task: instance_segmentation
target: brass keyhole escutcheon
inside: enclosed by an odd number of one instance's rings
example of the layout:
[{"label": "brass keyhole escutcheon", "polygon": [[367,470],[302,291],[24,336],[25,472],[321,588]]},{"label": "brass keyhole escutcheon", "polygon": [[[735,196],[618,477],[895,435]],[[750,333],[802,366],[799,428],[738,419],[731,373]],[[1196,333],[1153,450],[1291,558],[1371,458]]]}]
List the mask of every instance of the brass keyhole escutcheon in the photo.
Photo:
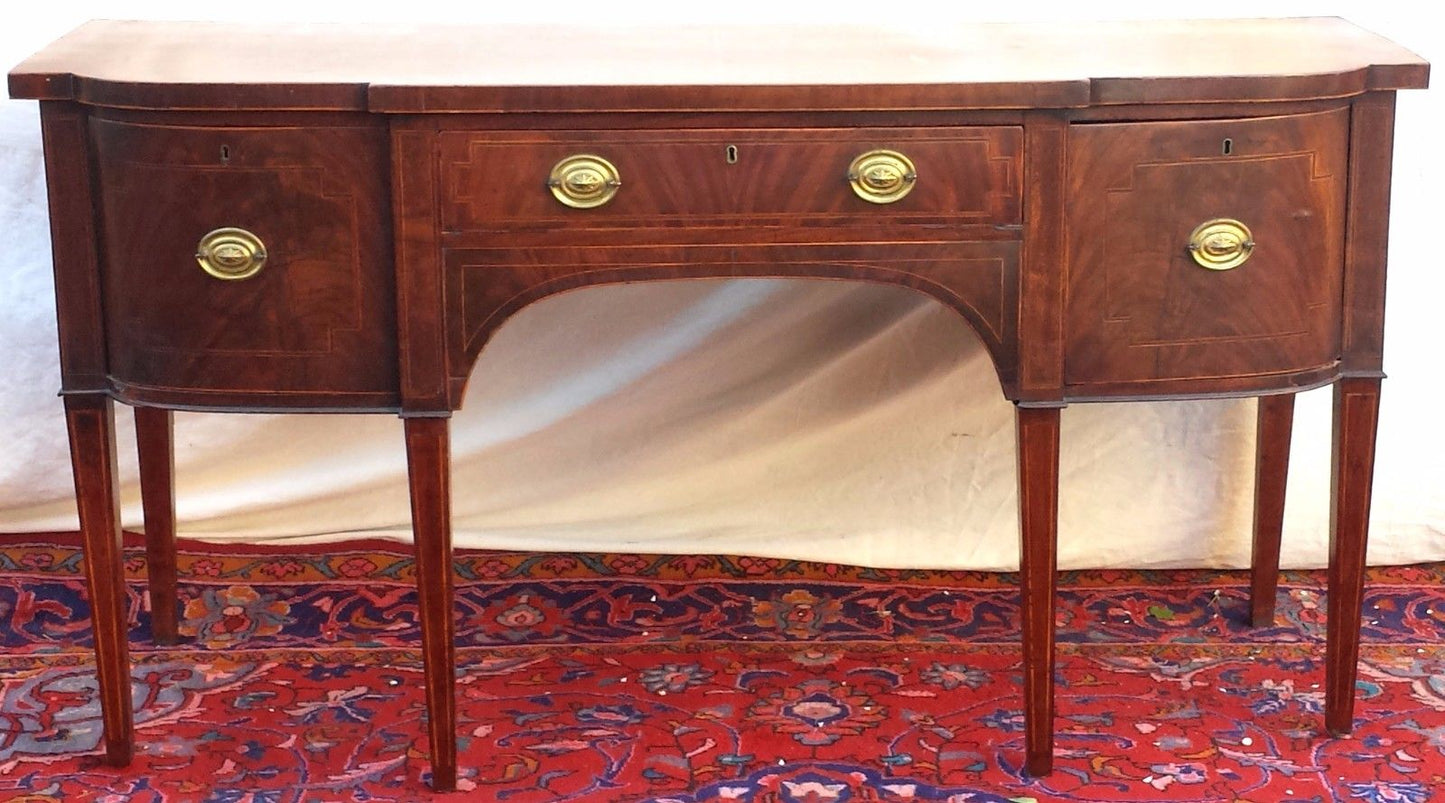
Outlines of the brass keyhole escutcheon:
[{"label": "brass keyhole escutcheon", "polygon": [[267,259],[267,253],[264,244],[255,234],[240,228],[226,227],[216,229],[204,235],[198,244],[195,256],[201,268],[208,274],[218,279],[231,281],[249,278],[260,272]]},{"label": "brass keyhole escutcheon", "polygon": [[854,192],[861,198],[872,203],[884,204],[896,202],[906,196],[916,184],[917,174],[913,163],[901,153],[889,150],[874,150],[862,154],[855,158],[849,167],[847,177]]},{"label": "brass keyhole escutcheon", "polygon": [[614,165],[602,157],[586,154],[578,154],[563,159],[554,166],[546,183],[555,198],[566,206],[582,209],[598,207],[610,201],[616,194],[621,185],[619,172]]},{"label": "brass keyhole escutcheon", "polygon": [[1186,247],[1196,263],[1205,268],[1220,271],[1229,270],[1244,264],[1251,256],[1256,244],[1248,227],[1240,221],[1227,218],[1219,218],[1204,222],[1194,229]]}]

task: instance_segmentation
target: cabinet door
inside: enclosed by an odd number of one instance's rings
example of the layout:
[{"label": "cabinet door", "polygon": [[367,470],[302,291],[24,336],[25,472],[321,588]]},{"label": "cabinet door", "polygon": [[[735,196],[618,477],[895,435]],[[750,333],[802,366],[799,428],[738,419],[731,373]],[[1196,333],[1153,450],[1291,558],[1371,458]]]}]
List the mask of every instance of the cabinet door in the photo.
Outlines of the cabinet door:
[{"label": "cabinet door", "polygon": [[[206,408],[390,408],[396,405],[395,315],[384,126],[207,127],[94,120],[92,128],[99,169],[105,245],[102,270],[111,380],[124,399]],[[257,237],[267,257],[258,273],[239,280],[224,280],[205,272],[197,261],[201,243],[212,230],[235,227]]]},{"label": "cabinet door", "polygon": [[[1183,379],[1197,392],[1245,391],[1284,387],[1326,377],[1339,362],[1348,107],[1315,113],[1269,118],[1073,125],[1070,133],[1069,160],[1066,381],[1073,397],[1164,394]],[[1254,246],[1243,264],[1223,270],[1201,266],[1190,248],[1191,236],[1203,222],[1225,218],[1243,224]]]}]

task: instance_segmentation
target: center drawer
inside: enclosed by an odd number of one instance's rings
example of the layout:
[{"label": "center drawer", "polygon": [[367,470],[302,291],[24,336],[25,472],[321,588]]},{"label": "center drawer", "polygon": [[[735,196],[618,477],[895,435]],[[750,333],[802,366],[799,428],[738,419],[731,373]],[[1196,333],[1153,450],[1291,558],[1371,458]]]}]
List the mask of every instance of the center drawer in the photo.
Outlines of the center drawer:
[{"label": "center drawer", "polygon": [[443,131],[440,137],[441,220],[446,231],[517,228],[706,225],[795,225],[842,220],[884,220],[906,223],[971,224],[1017,224],[1021,219],[1022,128],[1015,126],[907,128],[512,132],[508,131]]}]

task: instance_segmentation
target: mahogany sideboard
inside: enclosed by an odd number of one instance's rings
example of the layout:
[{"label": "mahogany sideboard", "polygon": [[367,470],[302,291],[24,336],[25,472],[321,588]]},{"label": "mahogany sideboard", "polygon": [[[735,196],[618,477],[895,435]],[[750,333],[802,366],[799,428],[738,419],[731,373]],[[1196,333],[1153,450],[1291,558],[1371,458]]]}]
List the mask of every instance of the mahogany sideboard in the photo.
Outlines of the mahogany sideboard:
[{"label": "mahogany sideboard", "polygon": [[807,277],[900,284],[933,297],[962,316],[987,349],[1017,415],[1026,768],[1047,774],[1052,762],[1054,589],[1060,408],[1071,402],[1259,396],[1252,618],[1272,620],[1294,392],[1333,382],[1335,398],[1325,726],[1336,735],[1350,732],[1383,344],[1385,269],[1395,90],[1426,87],[1429,66],[1414,54],[1336,18],[1144,23],[937,26],[913,32],[855,28],[366,27],[94,22],[74,31],[9,73],[11,97],[39,99],[52,225],[63,386],[94,628],[107,760],[121,766],[132,758],[133,728],[116,488],[113,401],[135,406],[155,640],[176,639],[171,410],[400,414],[408,454],[434,788],[452,789],[456,774],[448,424],[483,346],[509,316],[538,299],[585,285],[708,277]]}]

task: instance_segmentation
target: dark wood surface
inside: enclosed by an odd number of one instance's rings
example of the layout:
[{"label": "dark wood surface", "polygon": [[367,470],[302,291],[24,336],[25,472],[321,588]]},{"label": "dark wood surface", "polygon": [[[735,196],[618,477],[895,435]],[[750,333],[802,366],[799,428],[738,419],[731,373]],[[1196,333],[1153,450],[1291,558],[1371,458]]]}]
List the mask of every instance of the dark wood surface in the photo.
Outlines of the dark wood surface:
[{"label": "dark wood surface", "polygon": [[1258,401],[1256,429],[1255,485],[1251,569],[1251,620],[1254,627],[1269,627],[1274,625],[1282,531],[1284,516],[1295,397],[1293,392],[1260,397]]},{"label": "dark wood surface", "polygon": [[1057,558],[1058,478],[1060,439],[1060,409],[1056,407],[1016,407],[1020,532],[1021,635],[1023,656],[1026,769],[1034,777],[1051,773],[1053,759],[1055,598]]},{"label": "dark wood surface", "polygon": [[1385,313],[1385,285],[1394,131],[1395,93],[1373,93],[1359,98],[1352,104],[1350,137],[1349,206],[1346,215],[1341,373],[1352,376],[1382,377]]},{"label": "dark wood surface", "polygon": [[[92,118],[90,125],[105,235],[102,286],[111,379],[120,397],[132,402],[221,401],[259,409],[333,405],[384,408],[397,406],[393,284],[384,124],[361,120],[350,126],[209,127],[143,124]],[[258,235],[269,256],[259,275],[240,281],[221,281],[199,270],[194,254],[203,235],[222,227],[241,227]]]},{"label": "dark wood surface", "polygon": [[[1331,535],[1326,726],[1336,734],[1350,731],[1382,350],[1394,90],[1425,86],[1429,66],[1413,54],[1336,19],[947,27],[910,32],[840,27],[683,29],[270,27],[185,23],[91,23],[10,73],[11,96],[40,98],[55,262],[62,376],[93,615],[108,762],[125,764],[134,749],[116,501],[112,398],[136,404],[155,640],[175,638],[173,437],[169,410],[396,412],[405,418],[434,788],[455,788],[456,766],[448,421],[490,336],[527,303],[591,284],[717,277],[779,276],[898,284],[932,296],[962,316],[990,352],[1005,396],[1017,402],[1026,770],[1044,775],[1052,765],[1054,591],[1061,406],[1072,401],[1265,395],[1259,410],[1252,619],[1272,618],[1294,390],[1336,382],[1334,522]],[[610,204],[586,211],[560,206],[544,183],[553,163],[576,152],[604,155],[622,170],[622,188]],[[201,235],[227,225],[252,229],[267,243],[268,264],[256,278],[225,282],[202,273],[194,255]],[[919,183],[897,204],[873,205],[854,196],[845,178],[852,157],[880,147],[914,158]],[[1184,246],[1195,225],[1218,216],[1245,221],[1258,244],[1248,263],[1223,273],[1197,267]]]},{"label": "dark wood surface", "polygon": [[1325,723],[1330,734],[1345,737],[1352,731],[1363,599],[1363,581],[1366,557],[1381,379],[1357,377],[1339,380],[1334,387],[1334,446],[1332,454],[1332,509],[1327,586],[1326,704]]},{"label": "dark wood surface", "polygon": [[94,170],[88,139],[87,110],[75,103],[45,102],[40,109],[56,294],[62,392],[110,391],[100,289],[101,274],[97,243],[98,220],[92,186]]},{"label": "dark wood surface", "polygon": [[[1350,109],[1343,105],[1334,110],[1275,118],[1082,125],[1071,135],[1067,381],[1070,397],[1145,392],[1159,382],[1186,380],[1197,390],[1282,387],[1282,378],[1336,365],[1340,354],[1340,300],[1344,247],[1343,230]],[[1195,226],[1216,218],[1234,218],[1248,226],[1257,244],[1247,262],[1227,271],[1202,270],[1185,247]]]},{"label": "dark wood surface", "polygon": [[10,75],[11,96],[144,108],[368,109],[395,112],[480,111],[804,110],[849,109],[1039,108],[1113,104],[1338,97],[1374,90],[1422,87],[1429,65],[1408,51],[1337,18],[963,25],[932,21],[926,26],[614,26],[389,26],[96,22],[83,26],[16,68]]},{"label": "dark wood surface", "polygon": [[134,414],[143,509],[148,591],[151,609],[151,636],[156,644],[175,644],[178,640],[177,616],[178,612],[176,561],[176,522],[174,480],[173,414],[170,410],[148,407],[135,407]]},{"label": "dark wood surface", "polygon": [[980,338],[993,360],[1006,396],[1013,396],[1016,337],[1018,242],[1001,240],[894,243],[885,248],[843,241],[826,244],[774,244],[722,247],[702,245],[676,246],[445,248],[445,267],[451,404],[459,404],[475,363],[490,337],[517,311],[540,298],[584,286],[645,280],[733,277],[807,277],[900,285],[936,298],[961,317]]},{"label": "dark wood surface", "polygon": [[128,637],[129,621],[123,575],[121,532],[116,461],[114,402],[101,394],[74,394],[65,396],[64,401],[82,541],[82,551],[92,619],[106,763],[120,767],[130,763],[134,751],[133,718]]},{"label": "dark wood surface", "polygon": [[1023,233],[1023,255],[1018,289],[1020,330],[1017,347],[1019,386],[1016,401],[1058,405],[1064,393],[1065,338],[1064,321],[1066,283],[1065,214],[1071,201],[1066,187],[1068,120],[1056,112],[1030,112],[1025,122],[1026,138],[1025,175],[1025,223]]},{"label": "dark wood surface", "polygon": [[[448,231],[508,228],[645,228],[664,225],[750,224],[785,216],[791,225],[826,225],[884,220],[893,223],[919,222],[946,225],[1019,223],[1022,127],[997,125],[977,127],[815,128],[629,131],[443,132],[440,141],[442,227]],[[541,186],[555,162],[575,153],[596,154],[616,165],[623,182],[614,200],[594,210],[563,207]],[[861,153],[882,148],[901,152],[915,164],[919,178],[910,192],[898,202],[884,205],[862,200],[852,191],[846,178],[850,162]]]},{"label": "dark wood surface", "polygon": [[449,418],[409,418],[404,424],[416,559],[416,579],[422,637],[432,782],[435,791],[450,791],[456,788],[457,765],[456,748],[455,671],[453,577],[450,518],[450,477]]},{"label": "dark wood surface", "polygon": [[394,128],[392,138],[393,225],[395,230],[395,274],[398,324],[396,333],[400,363],[400,394],[405,415],[440,415],[456,406],[450,390],[446,331],[451,324],[439,312],[449,301],[444,295],[445,279],[442,268],[441,235],[437,208],[438,189],[437,132],[423,128]]}]

